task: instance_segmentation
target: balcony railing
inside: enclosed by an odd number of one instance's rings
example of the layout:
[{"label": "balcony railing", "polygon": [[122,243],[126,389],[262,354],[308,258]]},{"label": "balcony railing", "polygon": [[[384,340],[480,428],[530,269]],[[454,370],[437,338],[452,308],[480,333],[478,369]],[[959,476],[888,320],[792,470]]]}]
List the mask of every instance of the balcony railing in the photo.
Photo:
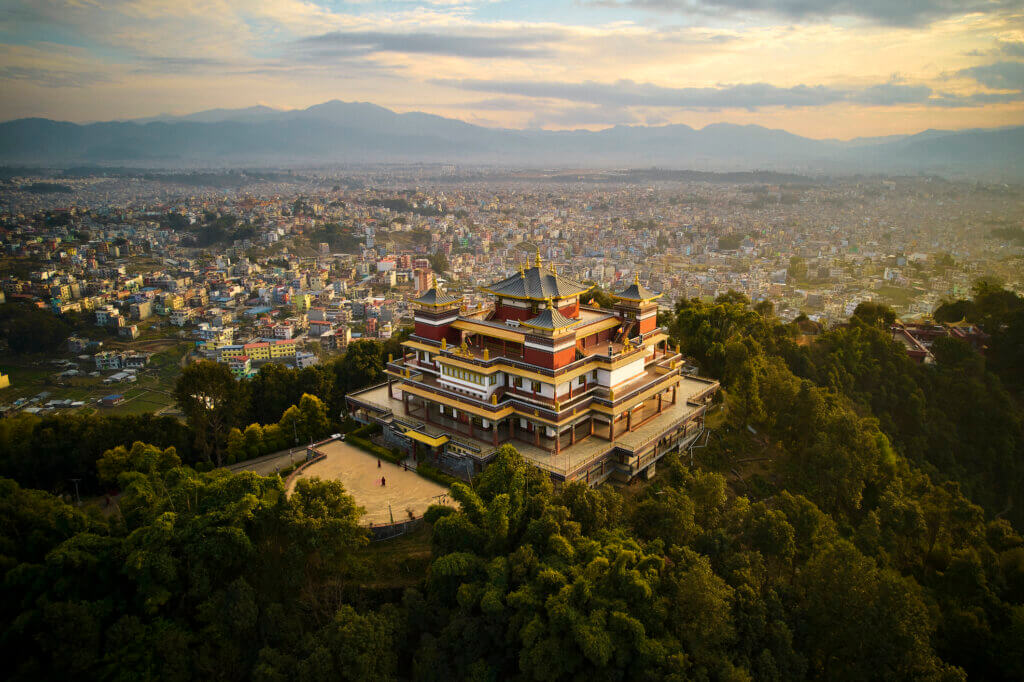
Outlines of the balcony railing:
[{"label": "balcony railing", "polygon": [[[491,356],[486,359],[482,357],[484,348],[477,345],[467,346],[470,351],[469,355],[463,354],[458,346],[449,346],[444,349],[434,340],[412,335],[410,339],[435,347],[438,354],[468,362],[484,367],[489,367],[498,362],[502,362],[523,370],[530,371],[554,378],[596,360],[606,362],[618,361],[631,354],[638,354],[644,352],[643,348],[638,346],[631,350],[610,355],[596,352],[583,357],[555,370],[550,369],[523,362],[521,356],[511,357],[504,355],[497,355]],[[657,328],[644,336],[647,337],[659,332],[667,332],[666,328]],[[679,356],[675,352],[670,355],[662,357],[662,361]],[[489,344],[487,351],[492,350]]]}]

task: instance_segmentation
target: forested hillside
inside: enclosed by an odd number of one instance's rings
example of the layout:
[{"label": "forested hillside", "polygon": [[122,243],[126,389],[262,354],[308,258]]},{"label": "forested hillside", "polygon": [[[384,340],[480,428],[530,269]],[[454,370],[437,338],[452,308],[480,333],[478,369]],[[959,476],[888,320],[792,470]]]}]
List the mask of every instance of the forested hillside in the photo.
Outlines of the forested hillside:
[{"label": "forested hillside", "polygon": [[[20,479],[0,482],[0,569],[3,573],[2,640],[10,678],[287,680],[457,679],[604,680],[1018,680],[1024,678],[1024,501],[1017,499],[1024,476],[1019,363],[1024,299],[981,286],[972,301],[954,303],[993,335],[986,358],[957,341],[935,342],[935,365],[915,365],[887,333],[888,310],[864,304],[849,324],[810,339],[732,293],[710,303],[683,300],[665,322],[704,374],[722,378],[725,397],[698,449],[664,459],[654,481],[623,488],[570,485],[557,489],[508,446],[473,485],[453,484],[454,507],[431,507],[427,562],[369,551],[354,504],[338,482],[307,482],[286,498],[281,479],[184,466],[175,442],[190,449],[188,462],[217,462],[228,453],[229,426],[275,421],[306,392],[333,406],[341,390],[325,373],[319,387],[282,374],[239,389],[267,399],[243,401],[243,414],[192,417],[184,437],[169,429],[158,447],[142,444],[93,454],[97,483],[121,488],[118,514],[75,508],[46,492],[28,489],[8,454],[4,470]],[[382,352],[365,348],[336,377],[371,376]],[[273,407],[265,406],[274,385],[291,386]],[[402,572],[402,584],[385,580],[387,571]],[[20,436],[0,431],[5,449]],[[23,435],[41,439],[38,423]]]}]

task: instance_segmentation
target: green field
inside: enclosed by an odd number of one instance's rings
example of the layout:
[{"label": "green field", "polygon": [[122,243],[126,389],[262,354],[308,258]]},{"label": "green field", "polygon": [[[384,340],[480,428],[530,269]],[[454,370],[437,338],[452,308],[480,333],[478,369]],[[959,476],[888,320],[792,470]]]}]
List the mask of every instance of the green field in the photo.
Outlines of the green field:
[{"label": "green field", "polygon": [[892,286],[882,286],[877,291],[878,295],[882,298],[885,303],[900,307],[907,307],[914,301],[919,294],[916,290]]},{"label": "green field", "polygon": [[[179,343],[154,354],[146,368],[139,371],[137,382],[104,384],[102,380],[114,372],[107,371],[98,377],[82,376],[63,378],[57,376],[63,369],[52,363],[52,359],[75,359],[69,354],[54,356],[9,356],[0,363],[0,371],[10,376],[11,387],[0,391],[0,403],[11,404],[21,398],[29,399],[47,391],[49,395],[42,401],[70,399],[87,403],[81,409],[98,409],[108,414],[138,414],[148,412],[174,413],[173,387],[181,368],[181,359],[190,347],[187,343]],[[103,396],[120,393],[125,396],[125,402],[115,407],[100,407],[96,402]],[[95,370],[91,361],[77,361],[78,368],[87,373]]]}]

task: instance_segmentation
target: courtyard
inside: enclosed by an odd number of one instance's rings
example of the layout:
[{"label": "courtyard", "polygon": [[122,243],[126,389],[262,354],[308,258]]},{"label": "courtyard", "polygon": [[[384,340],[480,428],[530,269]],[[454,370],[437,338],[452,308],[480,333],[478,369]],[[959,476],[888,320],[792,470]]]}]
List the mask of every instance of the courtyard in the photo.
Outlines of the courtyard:
[{"label": "courtyard", "polygon": [[[448,488],[420,476],[413,470],[405,470],[400,466],[378,458],[344,442],[335,440],[316,448],[326,455],[325,459],[311,465],[297,474],[290,482],[289,493],[299,479],[319,478],[340,480],[347,491],[366,512],[362,519],[364,523],[376,525],[407,520],[411,514],[419,518],[430,505],[447,499]],[[380,485],[383,477],[386,485]]]}]

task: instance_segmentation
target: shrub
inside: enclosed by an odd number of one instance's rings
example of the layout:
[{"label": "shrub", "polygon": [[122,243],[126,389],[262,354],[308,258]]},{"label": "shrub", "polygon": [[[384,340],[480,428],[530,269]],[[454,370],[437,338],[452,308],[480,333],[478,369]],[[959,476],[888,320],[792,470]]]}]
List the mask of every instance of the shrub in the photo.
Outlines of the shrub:
[{"label": "shrub", "polygon": [[365,439],[349,434],[344,441],[392,463],[398,464],[405,457],[402,453],[398,451],[385,448],[375,444]]},{"label": "shrub", "polygon": [[362,438],[378,434],[382,430],[380,425],[374,422],[373,422],[360,426],[349,432],[349,436],[353,436]]},{"label": "shrub", "polygon": [[442,471],[437,467],[424,463],[420,463],[417,467],[417,472],[423,477],[450,488],[454,482],[462,482],[457,478],[452,476]]}]

